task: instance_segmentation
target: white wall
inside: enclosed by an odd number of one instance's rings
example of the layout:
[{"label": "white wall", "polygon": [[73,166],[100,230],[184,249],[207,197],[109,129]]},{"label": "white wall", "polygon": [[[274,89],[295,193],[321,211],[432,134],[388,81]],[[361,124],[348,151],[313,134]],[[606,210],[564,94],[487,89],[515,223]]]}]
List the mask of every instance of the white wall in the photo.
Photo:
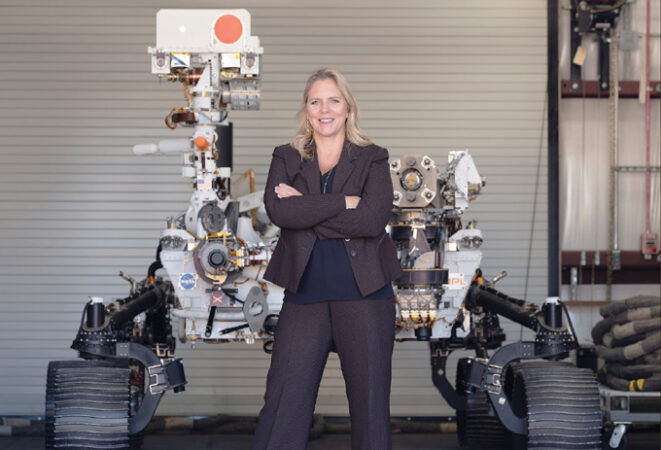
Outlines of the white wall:
[{"label": "white wall", "polygon": [[[609,249],[608,226],[612,218],[608,205],[610,188],[609,173],[609,99],[564,98],[560,106],[560,192],[561,250],[603,251]],[[645,175],[641,172],[620,174],[618,186],[618,243],[621,250],[640,250],[640,238],[645,229]],[[618,166],[645,166],[645,105],[637,99],[619,99]],[[645,41],[641,36],[638,49],[633,51],[619,50],[618,55],[618,75],[620,80],[641,80],[641,63],[644,59]],[[660,0],[651,0],[650,80],[660,80]],[[569,79],[571,63],[568,1],[564,1],[560,16],[560,67],[561,79]],[[629,30],[645,35],[646,0],[639,0],[628,5],[620,18],[619,31]],[[581,342],[591,343],[590,330],[601,318],[598,307],[584,306],[571,309]],[[652,166],[659,166],[661,159],[660,141],[661,101],[652,98],[651,105],[650,160]],[[636,295],[661,295],[661,285],[635,285],[623,284],[612,286],[612,299],[619,300]],[[660,233],[659,223],[661,219],[660,178],[657,171],[651,175],[650,219],[652,232]],[[598,80],[598,44],[590,36],[583,38],[582,45],[587,49],[587,57],[583,70],[583,80]],[[606,285],[583,284],[577,287],[575,299],[582,301],[602,301],[607,299]],[[561,293],[565,299],[570,298],[570,288],[564,285]]]},{"label": "white wall", "polygon": [[[608,224],[611,217],[608,210],[609,186],[609,99],[564,98],[561,102],[560,116],[561,206],[561,249],[566,250],[606,250],[608,246]],[[645,175],[638,173],[620,173],[618,209],[619,248],[623,250],[640,250],[640,236],[645,230]],[[645,104],[637,99],[619,99],[618,146],[618,160],[616,164],[620,166],[645,166]],[[620,49],[618,53],[618,79],[637,81],[641,79],[641,60],[644,65],[645,39],[641,36],[637,50],[629,51]],[[661,79],[660,10],[660,0],[651,0],[650,80]],[[621,33],[626,30],[645,35],[645,0],[639,0],[627,6],[621,16],[618,29]],[[650,161],[653,167],[661,163],[660,125],[660,99],[651,99]],[[560,67],[562,79],[569,79],[570,62],[569,27],[569,12],[565,8],[561,13]],[[598,44],[590,34],[582,40],[588,53],[583,69],[583,80],[598,80]],[[659,189],[659,172],[651,175],[652,195],[650,201],[651,230],[658,233],[661,216]]]}]

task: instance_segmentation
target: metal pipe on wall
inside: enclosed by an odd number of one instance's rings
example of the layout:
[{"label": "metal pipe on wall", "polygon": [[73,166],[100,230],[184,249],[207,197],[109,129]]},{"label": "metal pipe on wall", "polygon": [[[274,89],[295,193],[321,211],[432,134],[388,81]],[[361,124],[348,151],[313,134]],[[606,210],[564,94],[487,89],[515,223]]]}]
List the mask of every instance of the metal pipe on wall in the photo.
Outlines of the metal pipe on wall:
[{"label": "metal pipe on wall", "polygon": [[650,18],[651,0],[647,0],[646,5],[646,27],[645,50],[645,86],[646,132],[646,171],[645,176],[646,210],[646,233],[651,233],[650,215],[651,183],[650,160],[650,113],[651,100],[650,77]]},{"label": "metal pipe on wall", "polygon": [[620,263],[618,243],[618,217],[619,213],[618,208],[618,195],[619,175],[617,170],[618,158],[618,108],[619,104],[618,75],[618,39],[617,22],[616,20],[610,32],[609,70],[610,74],[609,87],[609,107],[610,149],[609,153],[610,157],[610,168],[609,172],[610,178],[609,213],[609,258],[606,281],[606,300],[612,300],[612,287],[613,271],[619,269]]},{"label": "metal pipe on wall", "polygon": [[547,61],[548,73],[547,84],[548,106],[548,150],[547,163],[548,191],[547,195],[548,209],[548,228],[547,241],[548,251],[547,255],[548,265],[548,297],[559,296],[560,291],[559,224],[559,96],[559,71],[558,42],[559,36],[558,29],[559,9],[558,0],[547,0]]}]

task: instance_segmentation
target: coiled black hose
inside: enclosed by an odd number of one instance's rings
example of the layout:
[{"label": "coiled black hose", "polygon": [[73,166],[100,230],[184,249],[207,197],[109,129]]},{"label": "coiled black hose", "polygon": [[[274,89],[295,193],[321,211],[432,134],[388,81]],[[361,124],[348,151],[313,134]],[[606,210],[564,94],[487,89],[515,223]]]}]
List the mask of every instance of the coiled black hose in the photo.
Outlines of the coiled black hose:
[{"label": "coiled black hose", "polygon": [[597,355],[605,362],[596,375],[600,382],[614,389],[630,391],[659,391],[661,387],[661,367],[659,363],[661,352],[661,298],[644,296],[632,298],[605,306],[600,311],[604,319],[595,324],[592,330],[592,336],[596,346]]}]

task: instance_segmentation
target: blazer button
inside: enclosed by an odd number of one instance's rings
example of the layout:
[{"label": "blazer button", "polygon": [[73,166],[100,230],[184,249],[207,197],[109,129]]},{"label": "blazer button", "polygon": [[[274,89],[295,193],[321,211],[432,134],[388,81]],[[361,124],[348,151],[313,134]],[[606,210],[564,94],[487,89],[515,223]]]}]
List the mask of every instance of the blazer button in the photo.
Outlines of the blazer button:
[{"label": "blazer button", "polygon": [[345,238],[346,243],[347,242],[350,242],[352,240],[349,238]]},{"label": "blazer button", "polygon": [[354,257],[356,256],[356,252],[355,250],[351,250],[350,253],[351,256]]}]

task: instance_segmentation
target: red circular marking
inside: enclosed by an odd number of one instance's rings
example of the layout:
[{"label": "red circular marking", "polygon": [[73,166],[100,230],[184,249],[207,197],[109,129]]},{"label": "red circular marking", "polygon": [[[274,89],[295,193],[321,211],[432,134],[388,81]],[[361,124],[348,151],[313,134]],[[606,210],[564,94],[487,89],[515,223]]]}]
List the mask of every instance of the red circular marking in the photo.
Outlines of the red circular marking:
[{"label": "red circular marking", "polygon": [[214,25],[214,32],[217,39],[224,44],[232,44],[238,41],[243,32],[243,26],[240,20],[236,15],[226,14],[217,19]]},{"label": "red circular marking", "polygon": [[199,136],[195,138],[194,142],[197,147],[202,150],[205,150],[209,148],[209,143],[206,138],[205,139],[203,136]]}]

